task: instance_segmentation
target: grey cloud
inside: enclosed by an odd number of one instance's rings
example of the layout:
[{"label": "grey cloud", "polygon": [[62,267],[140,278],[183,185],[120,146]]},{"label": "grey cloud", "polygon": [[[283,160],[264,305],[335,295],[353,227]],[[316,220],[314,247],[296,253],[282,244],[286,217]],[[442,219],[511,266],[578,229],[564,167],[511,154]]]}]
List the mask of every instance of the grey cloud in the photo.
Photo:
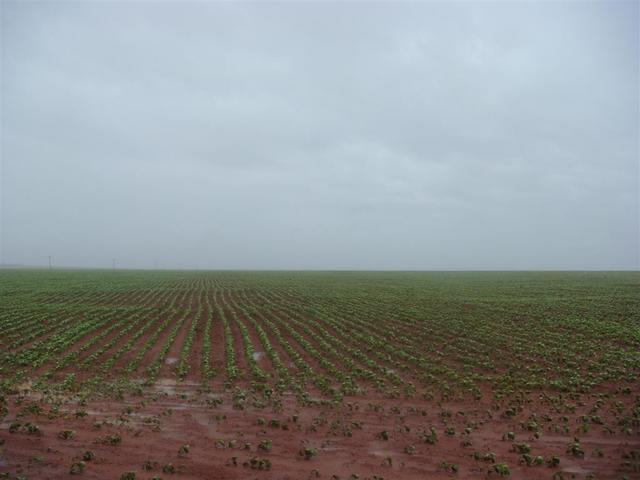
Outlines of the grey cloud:
[{"label": "grey cloud", "polygon": [[2,253],[4,263],[41,264],[52,254],[60,265],[109,266],[114,256],[122,266],[145,268],[150,266],[216,268],[510,269],[639,269],[639,181],[638,4],[621,2],[531,3],[337,3],[2,2]]}]

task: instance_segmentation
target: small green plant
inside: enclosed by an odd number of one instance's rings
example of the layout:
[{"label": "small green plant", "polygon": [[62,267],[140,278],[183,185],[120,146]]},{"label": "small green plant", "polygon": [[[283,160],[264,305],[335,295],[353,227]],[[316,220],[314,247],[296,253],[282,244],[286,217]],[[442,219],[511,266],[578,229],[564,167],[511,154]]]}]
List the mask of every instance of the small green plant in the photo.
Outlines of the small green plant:
[{"label": "small green plant", "polygon": [[318,454],[318,450],[315,448],[304,447],[299,451],[299,455],[306,459],[307,460],[309,460],[314,457]]},{"label": "small green plant", "polygon": [[41,434],[41,432],[40,428],[36,425],[31,423],[27,423],[24,427],[26,431],[28,434],[37,435]]},{"label": "small green plant", "polygon": [[190,450],[190,446],[187,444],[183,444],[185,445],[181,445],[178,451],[178,456],[182,458],[187,456]]},{"label": "small green plant", "polygon": [[118,445],[122,443],[122,437],[118,434],[109,434],[111,435],[107,435],[98,440],[102,443],[109,445],[114,445],[112,446]]},{"label": "small green plant", "polygon": [[244,462],[243,465],[250,468],[254,470],[271,470],[271,463],[270,459],[253,457],[248,461]]},{"label": "small green plant", "polygon": [[424,442],[432,445],[436,444],[438,441],[438,436],[436,431],[434,427],[430,427],[428,434],[427,432],[423,433],[420,437]]},{"label": "small green plant", "polygon": [[79,461],[81,462],[76,462],[71,465],[69,473],[73,475],[76,474],[80,474],[84,472],[85,468],[86,465],[84,461]]},{"label": "small green plant", "polygon": [[457,464],[455,464],[445,461],[444,461],[440,463],[440,468],[444,470],[446,472],[456,473],[460,470]]},{"label": "small green plant", "polygon": [[499,475],[502,476],[509,476],[511,472],[510,471],[509,466],[505,463],[499,463],[493,465],[493,471]]},{"label": "small green plant", "polygon": [[496,455],[492,452],[488,452],[484,454],[482,454],[479,452],[475,452],[473,455],[474,459],[480,461],[480,460],[486,462],[491,463],[495,463],[496,459]]},{"label": "small green plant", "polygon": [[547,465],[550,467],[556,467],[560,465],[560,458],[557,456],[552,456],[546,460]]},{"label": "small green plant", "polygon": [[267,439],[261,441],[257,448],[264,451],[271,451],[272,447],[272,441]]},{"label": "small green plant", "polygon": [[567,447],[566,452],[574,456],[575,457],[584,457],[584,451],[581,446],[581,445],[577,439],[574,439],[574,442],[570,443]]}]

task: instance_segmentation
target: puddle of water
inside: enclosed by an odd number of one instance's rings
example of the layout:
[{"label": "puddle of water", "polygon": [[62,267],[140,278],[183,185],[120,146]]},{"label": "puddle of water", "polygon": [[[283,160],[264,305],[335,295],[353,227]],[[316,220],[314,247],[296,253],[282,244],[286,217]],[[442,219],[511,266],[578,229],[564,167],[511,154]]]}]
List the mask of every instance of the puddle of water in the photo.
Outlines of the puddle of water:
[{"label": "puddle of water", "polygon": [[188,381],[179,381],[174,378],[159,378],[155,383],[152,388],[153,390],[169,394],[171,395],[184,393],[187,394],[192,393],[197,390],[200,384],[198,382]]},{"label": "puddle of water", "polygon": [[264,352],[260,351],[256,352],[254,352],[253,355],[252,354],[254,360],[257,361],[261,359],[265,354]]},{"label": "puddle of water", "polygon": [[216,422],[212,417],[212,415],[193,414],[192,416],[198,424],[209,428],[215,430],[216,428]]},{"label": "puddle of water", "polygon": [[[620,445],[620,440],[614,437],[610,438],[601,437],[591,440],[586,438],[581,442],[590,446],[609,445]],[[569,443],[573,437],[567,436],[548,436],[544,435],[538,440],[541,442],[553,444],[553,443],[564,444]]]},{"label": "puddle of water", "polygon": [[175,386],[177,385],[177,381],[175,379],[171,378],[161,378],[156,381],[156,386]]},{"label": "puddle of water", "polygon": [[16,386],[16,389],[20,392],[30,391],[31,390],[33,386],[33,382],[31,381],[26,381]]},{"label": "puddle of water", "polygon": [[175,379],[167,378],[161,378],[163,379],[158,379],[155,383],[153,387],[154,390],[170,394],[175,394],[177,391],[177,382]]},{"label": "puddle of water", "polygon": [[586,474],[591,473],[591,470],[585,469],[581,467],[577,466],[572,466],[574,467],[566,467],[561,470],[566,473],[577,474]]},{"label": "puddle of water", "polygon": [[387,450],[370,450],[369,453],[376,456],[388,457],[392,455],[394,453]]},{"label": "puddle of water", "polygon": [[102,412],[95,410],[85,410],[86,414],[90,416],[95,416],[104,415],[105,413],[106,412]]},{"label": "puddle of water", "polygon": [[170,365],[175,364],[178,360],[178,358],[176,357],[167,357],[165,361],[165,364]]}]

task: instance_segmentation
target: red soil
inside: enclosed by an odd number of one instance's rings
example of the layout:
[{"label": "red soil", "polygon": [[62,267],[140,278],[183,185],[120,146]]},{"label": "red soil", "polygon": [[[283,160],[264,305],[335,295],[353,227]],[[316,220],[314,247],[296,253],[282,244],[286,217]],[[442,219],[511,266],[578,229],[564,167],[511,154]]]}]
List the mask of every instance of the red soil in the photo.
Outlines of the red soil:
[{"label": "red soil", "polygon": [[[638,473],[623,465],[622,453],[640,449],[639,434],[629,435],[616,428],[614,434],[606,434],[602,426],[593,423],[587,433],[574,433],[581,424],[580,416],[589,412],[597,399],[588,395],[567,402],[577,406],[574,413],[559,413],[533,393],[523,410],[510,419],[504,416],[506,401],[494,410],[490,401],[440,403],[421,399],[395,400],[376,398],[349,398],[338,406],[300,406],[291,395],[284,395],[281,410],[253,408],[248,397],[246,410],[233,410],[231,395],[202,393],[195,384],[164,379],[142,396],[128,396],[119,402],[93,401],[81,406],[74,400],[64,400],[57,415],[50,403],[38,402],[45,412],[38,414],[28,413],[18,418],[19,412],[36,401],[32,395],[14,395],[9,400],[9,414],[0,427],[0,472],[25,475],[29,479],[75,478],[68,470],[88,449],[96,454],[78,478],[117,479],[125,472],[136,471],[137,478],[216,479],[266,479],[349,478],[354,473],[361,479],[379,477],[390,479],[498,478],[497,473],[488,473],[493,463],[474,459],[472,454],[494,452],[497,462],[509,464],[512,479],[550,478],[556,472],[564,472],[565,478],[586,478],[591,473],[598,479],[638,478]],[[519,460],[521,455],[513,451],[514,443],[528,443],[533,456],[560,456],[560,467],[527,466]],[[9,432],[9,425],[14,422],[38,424],[41,433]],[[271,470],[253,470],[242,465],[253,457],[270,459]],[[607,425],[616,425],[616,414],[608,402],[597,412]],[[542,436],[538,439],[521,426],[536,414]],[[574,457],[565,451],[575,436],[579,437],[585,457]],[[437,430],[438,442],[432,445],[420,440],[419,433],[432,426]],[[614,393],[611,388],[612,399],[623,403],[628,409],[639,390],[626,395]],[[548,430],[551,425],[565,425],[559,418],[567,415],[570,434],[559,434]],[[119,433],[123,441],[118,445],[101,444],[99,439]],[[317,448],[317,455],[307,461],[298,453],[302,447]],[[458,473],[447,473],[440,464],[444,461],[459,465]],[[267,439],[272,442],[271,452],[258,449],[260,442]],[[66,429],[75,431],[73,438],[61,439],[57,434]],[[162,473],[162,467],[171,462],[178,473]],[[503,433],[515,432],[515,442],[502,440]],[[467,435],[463,429],[474,421],[477,426]],[[223,399],[221,406],[206,404],[214,398]],[[181,445],[189,445],[189,452],[184,455],[178,453]],[[221,392],[221,379],[212,383],[216,392]],[[452,436],[444,434],[447,426],[455,428]],[[86,411],[88,416],[76,418],[76,411]],[[145,471],[142,464],[149,460],[152,470]],[[381,431],[387,431],[388,441],[380,437]],[[268,424],[273,420],[279,421],[279,428]],[[549,422],[542,420],[544,413],[553,419]],[[351,437],[344,427],[349,425]],[[414,448],[411,455],[404,450]],[[353,422],[362,422],[359,429]]]}]

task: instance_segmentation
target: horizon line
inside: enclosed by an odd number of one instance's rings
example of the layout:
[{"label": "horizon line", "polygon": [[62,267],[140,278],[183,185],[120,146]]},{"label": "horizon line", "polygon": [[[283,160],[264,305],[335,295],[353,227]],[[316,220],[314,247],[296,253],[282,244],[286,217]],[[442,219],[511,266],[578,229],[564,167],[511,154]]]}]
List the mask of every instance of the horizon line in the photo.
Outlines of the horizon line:
[{"label": "horizon line", "polygon": [[322,269],[318,268],[201,268],[115,268],[110,267],[56,266],[50,268],[45,265],[0,264],[0,270],[27,270],[50,271],[93,271],[132,272],[136,271],[147,272],[160,271],[169,272],[288,272],[299,273],[310,272],[363,273],[498,273],[502,272],[515,273],[521,272],[558,273],[564,272],[569,273],[605,273],[609,272],[614,273],[640,273],[640,269],[564,269],[560,268],[556,269],[473,269],[455,268],[433,269],[377,269],[331,268]]}]

